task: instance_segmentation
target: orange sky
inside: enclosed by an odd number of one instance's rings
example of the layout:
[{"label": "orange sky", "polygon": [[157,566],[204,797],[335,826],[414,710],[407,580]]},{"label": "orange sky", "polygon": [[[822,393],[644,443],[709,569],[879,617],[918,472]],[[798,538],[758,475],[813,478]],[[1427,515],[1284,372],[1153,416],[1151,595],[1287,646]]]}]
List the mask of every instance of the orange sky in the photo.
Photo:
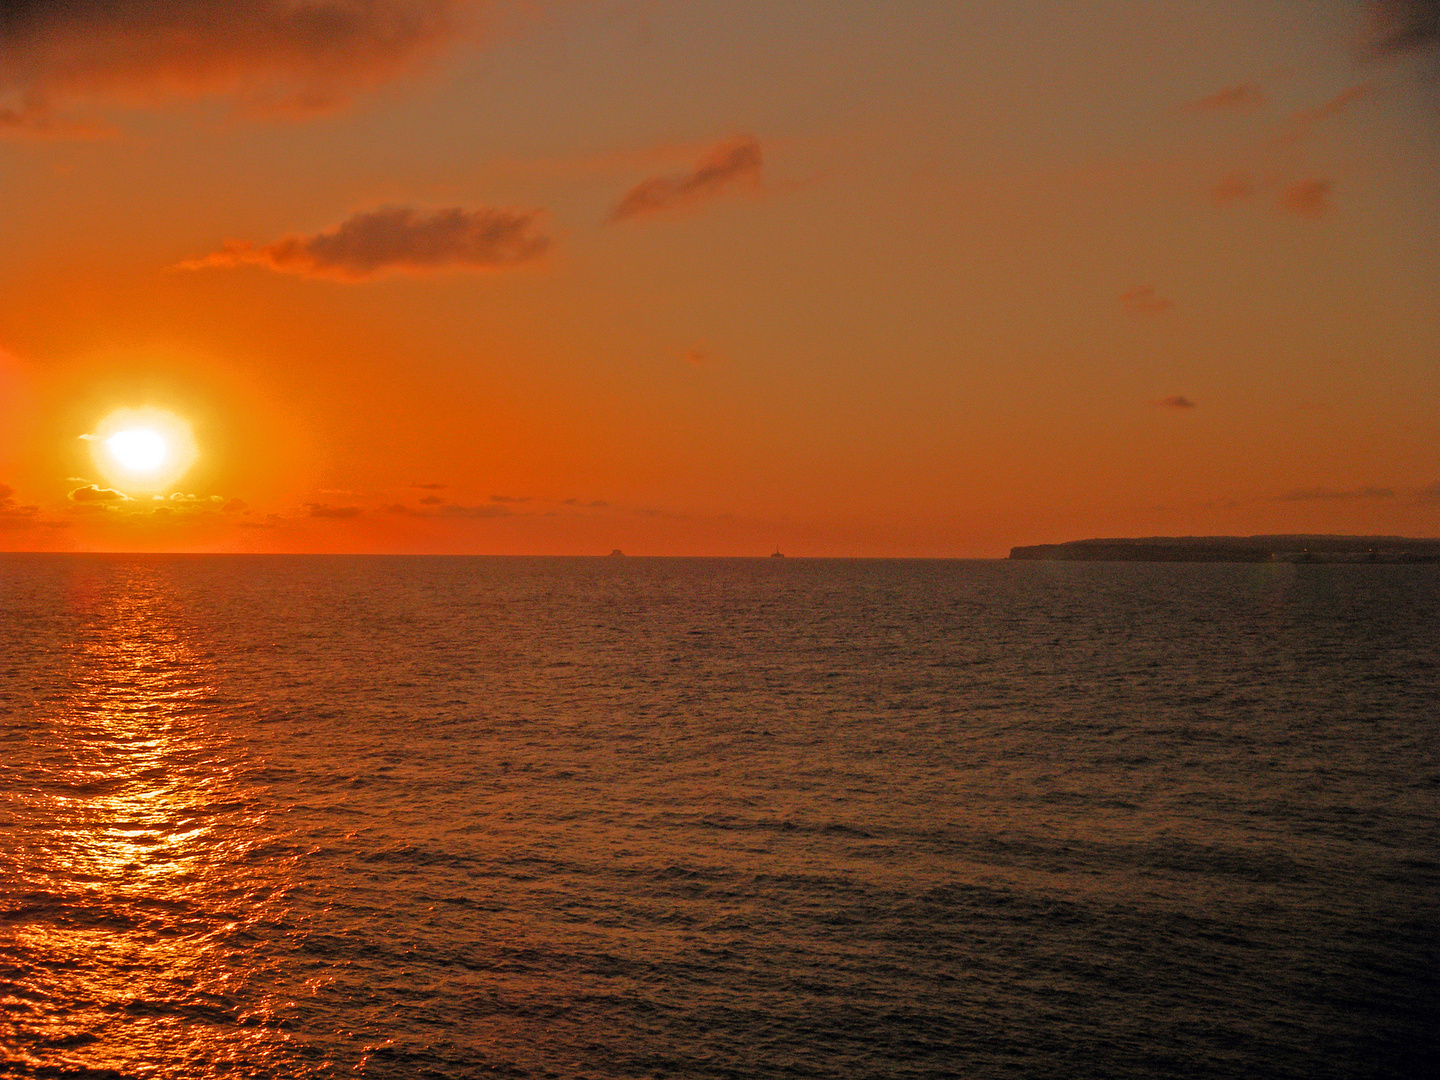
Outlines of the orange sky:
[{"label": "orange sky", "polygon": [[[1435,4],[1288,1],[975,4],[652,0],[504,4],[445,0],[68,3],[16,3],[0,35],[0,549],[713,554],[996,556],[1018,545],[1102,535],[1298,532],[1440,534],[1440,171],[1435,42],[1405,29],[1435,30]],[[160,409],[194,434],[194,463],[160,490],[106,468],[92,436],[119,410]]]}]

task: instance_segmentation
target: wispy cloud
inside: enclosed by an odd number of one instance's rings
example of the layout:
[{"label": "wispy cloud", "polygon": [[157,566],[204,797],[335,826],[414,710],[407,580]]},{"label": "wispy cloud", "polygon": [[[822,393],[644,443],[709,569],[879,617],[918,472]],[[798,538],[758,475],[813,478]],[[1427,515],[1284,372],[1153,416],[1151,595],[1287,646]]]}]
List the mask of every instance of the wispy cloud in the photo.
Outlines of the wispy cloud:
[{"label": "wispy cloud", "polygon": [[1298,216],[1315,219],[1325,216],[1331,208],[1330,196],[1334,186],[1331,181],[1320,179],[1311,179],[1288,186],[1281,194],[1279,204],[1282,209]]},{"label": "wispy cloud", "polygon": [[[106,125],[82,120],[60,114],[48,101],[32,94],[26,94],[9,104],[0,104],[0,136],[35,140],[58,139],[81,140],[96,140],[112,137],[116,132]],[[4,84],[0,81],[0,95],[4,95]]]},{"label": "wispy cloud", "polygon": [[1367,81],[1349,87],[1317,105],[1294,112],[1272,135],[1259,145],[1269,150],[1286,149],[1299,145],[1313,138],[1336,120],[1350,114],[1356,104],[1371,95],[1373,88]]},{"label": "wispy cloud", "polygon": [[1299,128],[1307,131],[1316,125],[1337,116],[1347,114],[1356,102],[1366,97],[1373,91],[1370,83],[1361,83],[1350,87],[1318,105],[1298,112],[1292,117],[1292,122]]},{"label": "wispy cloud", "polygon": [[1197,408],[1196,403],[1183,395],[1173,395],[1153,402],[1156,407],[1180,410],[1188,410]]},{"label": "wispy cloud", "polygon": [[180,264],[178,268],[192,270],[253,264],[280,272],[348,282],[360,281],[395,272],[415,273],[449,269],[490,270],[513,266],[539,257],[550,247],[549,237],[532,232],[538,213],[505,210],[448,208],[424,216],[411,208],[389,207],[354,215],[332,229],[312,236],[291,236],[261,247],[238,241],[227,242],[219,252]]},{"label": "wispy cloud", "polygon": [[1185,105],[1186,111],[1211,112],[1241,111],[1250,112],[1264,108],[1269,101],[1258,83],[1244,83],[1230,86]]},{"label": "wispy cloud", "polygon": [[1214,184],[1210,190],[1210,196],[1213,202],[1220,204],[1230,203],[1251,196],[1255,189],[1254,181],[1249,174],[1237,172],[1226,176]]},{"label": "wispy cloud", "polygon": [[727,189],[742,183],[756,184],[759,179],[763,160],[759,141],[754,136],[744,135],[735,137],[713,148],[688,172],[648,179],[633,187],[614,208],[610,220],[616,222],[692,204],[715,197]]},{"label": "wispy cloud", "polygon": [[87,124],[66,114],[80,103],[143,105],[179,98],[218,96],[257,114],[308,114],[335,108],[356,94],[417,67],[464,32],[466,10],[481,5],[471,0],[145,0],[6,0],[0,8],[0,131],[44,135],[84,135]]},{"label": "wispy cloud", "polygon": [[1137,315],[1154,315],[1173,307],[1171,300],[1158,294],[1153,286],[1144,285],[1135,287],[1120,295],[1118,301],[1124,311]]}]

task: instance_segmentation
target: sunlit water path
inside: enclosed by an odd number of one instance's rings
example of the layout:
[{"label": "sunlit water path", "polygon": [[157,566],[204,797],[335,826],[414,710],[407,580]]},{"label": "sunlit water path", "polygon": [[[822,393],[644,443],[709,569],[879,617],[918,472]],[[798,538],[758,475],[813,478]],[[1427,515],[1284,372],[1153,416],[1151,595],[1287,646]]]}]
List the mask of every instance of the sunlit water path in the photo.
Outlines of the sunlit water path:
[{"label": "sunlit water path", "polygon": [[1181,566],[764,560],[290,558],[0,555],[0,1075],[107,1077],[477,1077],[1424,1077],[1439,1059],[1440,574],[1430,566]]}]

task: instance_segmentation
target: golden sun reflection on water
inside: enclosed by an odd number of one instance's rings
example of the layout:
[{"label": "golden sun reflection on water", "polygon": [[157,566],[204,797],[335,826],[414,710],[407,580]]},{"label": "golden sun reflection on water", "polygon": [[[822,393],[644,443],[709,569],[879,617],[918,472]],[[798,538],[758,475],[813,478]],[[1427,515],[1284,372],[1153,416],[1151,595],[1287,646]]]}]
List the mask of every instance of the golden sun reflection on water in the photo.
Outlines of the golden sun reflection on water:
[{"label": "golden sun reflection on water", "polygon": [[67,689],[39,716],[34,737],[42,748],[27,762],[15,815],[23,827],[4,832],[27,840],[0,839],[0,869],[9,879],[10,910],[0,911],[0,964],[13,958],[16,974],[0,973],[0,1048],[0,1066],[34,1071],[109,1070],[121,1076],[302,1075],[306,1069],[289,1053],[283,956],[254,945],[285,919],[282,901],[291,858],[270,834],[239,755],[214,726],[217,693],[210,669],[185,641],[183,624],[139,571],[102,592],[77,591],[75,600],[89,608],[83,634],[69,646]]}]

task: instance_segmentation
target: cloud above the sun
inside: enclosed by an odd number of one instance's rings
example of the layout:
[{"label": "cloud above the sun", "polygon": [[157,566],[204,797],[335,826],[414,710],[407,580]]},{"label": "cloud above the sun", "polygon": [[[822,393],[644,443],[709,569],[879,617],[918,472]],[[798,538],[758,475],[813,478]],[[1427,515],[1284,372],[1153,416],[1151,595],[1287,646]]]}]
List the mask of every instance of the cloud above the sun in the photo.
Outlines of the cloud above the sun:
[{"label": "cloud above the sun", "polygon": [[1372,46],[1374,52],[1382,56],[1421,52],[1440,48],[1440,0],[1372,0],[1370,7],[1376,22],[1377,34]]},{"label": "cloud above the sun", "polygon": [[228,241],[218,252],[178,265],[187,270],[256,265],[278,272],[348,282],[361,281],[392,273],[419,273],[453,269],[497,270],[538,259],[550,248],[551,238],[537,231],[538,211],[448,208],[425,213],[406,207],[386,207],[353,215],[331,229],[312,235],[295,235],[261,246],[242,241]]},{"label": "cloud above the sun", "polygon": [[488,4],[470,0],[148,0],[6,0],[0,11],[0,132],[39,135],[93,134],[95,127],[72,109],[89,105],[148,106],[176,99],[215,97],[227,100],[240,111],[258,115],[305,115],[341,107],[355,95],[421,67],[466,32],[474,14]]},{"label": "cloud above the sun", "polygon": [[758,185],[763,161],[760,144],[754,136],[739,135],[710,148],[688,172],[649,178],[630,189],[614,207],[610,220],[617,222],[687,206],[714,198],[734,187],[745,184]]}]

